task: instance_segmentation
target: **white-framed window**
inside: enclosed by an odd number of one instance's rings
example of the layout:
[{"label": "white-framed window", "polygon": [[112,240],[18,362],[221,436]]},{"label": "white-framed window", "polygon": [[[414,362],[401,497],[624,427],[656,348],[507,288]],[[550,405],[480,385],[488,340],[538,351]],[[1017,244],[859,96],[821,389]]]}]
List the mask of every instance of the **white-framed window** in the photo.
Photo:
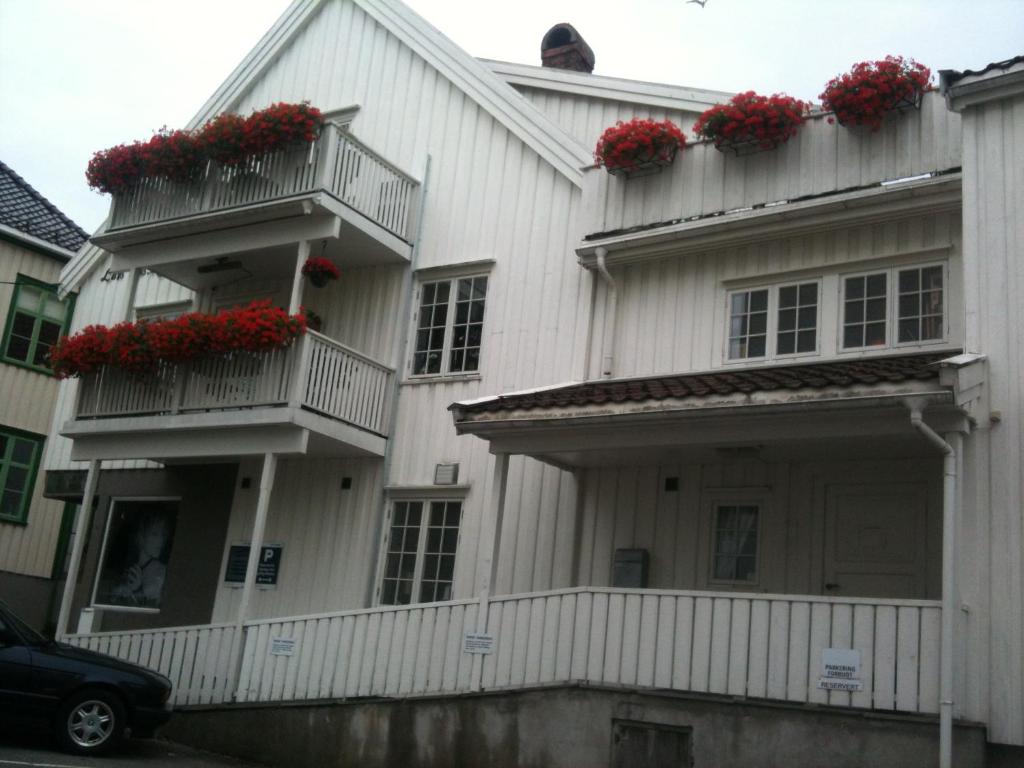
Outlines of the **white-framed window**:
[{"label": "white-framed window", "polygon": [[417,377],[469,374],[479,371],[483,334],[483,327],[488,280],[487,275],[473,275],[426,282],[420,284],[411,367],[411,375]]},{"label": "white-framed window", "polygon": [[945,265],[940,263],[881,269],[864,273],[843,275],[840,280],[841,302],[840,335],[839,343],[841,351],[857,351],[940,342],[946,339],[946,286]]},{"label": "white-framed window", "polygon": [[735,290],[728,293],[728,333],[726,357],[729,362],[771,359],[817,353],[820,333],[820,282],[815,279],[772,286]]},{"label": "white-framed window", "polygon": [[384,547],[384,559],[380,590],[380,605],[402,605],[417,602],[433,602],[451,599],[462,511],[462,501],[458,499],[401,499],[392,501],[390,525]]},{"label": "white-framed window", "polygon": [[713,503],[710,569],[710,582],[717,583],[756,584],[759,577],[759,549],[761,505],[753,501],[723,501]]}]

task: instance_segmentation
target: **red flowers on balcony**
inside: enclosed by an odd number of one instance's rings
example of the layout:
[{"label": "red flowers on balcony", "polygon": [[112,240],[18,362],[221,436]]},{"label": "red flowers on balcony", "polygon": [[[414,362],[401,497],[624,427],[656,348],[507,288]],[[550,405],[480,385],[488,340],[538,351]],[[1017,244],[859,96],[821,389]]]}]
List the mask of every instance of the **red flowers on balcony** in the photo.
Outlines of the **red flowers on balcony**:
[{"label": "red flowers on balcony", "polygon": [[61,338],[51,352],[50,364],[58,378],[76,377],[91,373],[103,366],[116,367],[142,378],[155,372],[160,363],[180,363],[240,352],[257,353],[288,346],[306,331],[306,320],[304,314],[290,315],[266,301],[250,303],[247,307],[222,311],[218,314],[190,313],[171,320],[125,322],[109,328],[101,325],[89,326],[73,336]]},{"label": "red flowers on balcony", "polygon": [[337,280],[340,276],[340,271],[336,265],[328,259],[323,257],[311,257],[306,260],[301,270],[302,274],[310,279],[313,284],[318,287],[323,287],[329,280]]},{"label": "red flowers on balcony", "polygon": [[249,159],[295,145],[315,141],[322,118],[320,110],[305,103],[298,104],[278,103],[245,117],[232,114],[219,115],[194,132],[163,129],[147,141],[120,145],[95,153],[88,166],[86,176],[89,186],[101,192],[114,193],[129,187],[146,177],[161,177],[175,182],[189,181],[198,176],[209,159],[230,166],[242,165]]},{"label": "red flowers on balcony", "polygon": [[604,166],[609,173],[625,175],[636,175],[657,170],[673,161],[677,151],[685,147],[685,136],[675,124],[667,120],[658,122],[648,119],[635,118],[628,122],[619,122],[604,131],[595,148],[595,161],[600,166]]},{"label": "red flowers on balcony", "polygon": [[847,73],[831,79],[820,96],[824,109],[835,113],[835,119],[843,126],[864,125],[876,132],[880,127],[886,115],[896,110],[919,107],[922,93],[928,89],[932,70],[912,60],[897,56],[887,56],[884,60],[859,62]]},{"label": "red flowers on balcony", "polygon": [[693,130],[696,135],[713,141],[716,149],[731,149],[739,154],[751,151],[772,149],[789,140],[804,122],[808,105],[804,102],[784,94],[762,96],[750,90],[734,96],[728,104],[719,104],[705,111],[693,126]]}]

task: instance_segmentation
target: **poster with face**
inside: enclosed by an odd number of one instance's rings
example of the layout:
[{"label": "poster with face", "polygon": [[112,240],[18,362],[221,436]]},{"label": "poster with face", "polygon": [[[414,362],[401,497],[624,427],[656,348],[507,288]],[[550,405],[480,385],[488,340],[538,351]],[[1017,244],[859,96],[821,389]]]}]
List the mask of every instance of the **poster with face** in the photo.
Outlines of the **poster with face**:
[{"label": "poster with face", "polygon": [[115,500],[113,504],[94,601],[96,605],[133,608],[160,609],[162,600],[168,560],[171,552],[179,502],[175,500]]}]

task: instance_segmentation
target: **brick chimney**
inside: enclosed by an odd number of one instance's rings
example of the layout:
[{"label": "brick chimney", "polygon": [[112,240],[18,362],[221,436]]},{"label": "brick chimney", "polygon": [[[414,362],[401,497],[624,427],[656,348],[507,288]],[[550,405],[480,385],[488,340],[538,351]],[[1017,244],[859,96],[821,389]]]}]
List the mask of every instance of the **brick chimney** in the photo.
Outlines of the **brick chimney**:
[{"label": "brick chimney", "polygon": [[542,40],[541,49],[542,66],[589,73],[593,72],[595,61],[594,52],[573,26],[565,23],[554,25],[546,34]]}]

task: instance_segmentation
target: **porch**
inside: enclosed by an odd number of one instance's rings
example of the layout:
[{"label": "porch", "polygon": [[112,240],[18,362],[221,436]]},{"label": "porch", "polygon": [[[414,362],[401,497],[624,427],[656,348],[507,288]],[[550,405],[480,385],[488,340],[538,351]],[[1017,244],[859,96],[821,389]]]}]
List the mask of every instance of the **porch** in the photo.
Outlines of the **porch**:
[{"label": "porch", "polygon": [[[933,714],[939,711],[940,603],[920,600],[878,600],[744,593],[580,587],[519,595],[404,606],[395,606],[245,622],[240,666],[231,663],[235,626],[228,624],[68,636],[70,642],[156,669],[173,680],[175,706],[374,697],[393,698],[523,688],[571,681],[885,711]],[[849,692],[820,688],[822,650],[854,647],[861,651],[860,690]],[[485,633],[496,639],[492,654],[469,653],[462,648],[465,633]]]},{"label": "porch", "polygon": [[393,369],[322,334],[309,331],[290,347],[259,353],[243,353],[191,363],[163,365],[151,379],[142,380],[116,369],[102,369],[81,378],[74,419],[65,424],[61,434],[74,439],[74,459],[107,459],[137,457],[168,460],[203,456],[263,453],[382,456],[389,429]]}]

